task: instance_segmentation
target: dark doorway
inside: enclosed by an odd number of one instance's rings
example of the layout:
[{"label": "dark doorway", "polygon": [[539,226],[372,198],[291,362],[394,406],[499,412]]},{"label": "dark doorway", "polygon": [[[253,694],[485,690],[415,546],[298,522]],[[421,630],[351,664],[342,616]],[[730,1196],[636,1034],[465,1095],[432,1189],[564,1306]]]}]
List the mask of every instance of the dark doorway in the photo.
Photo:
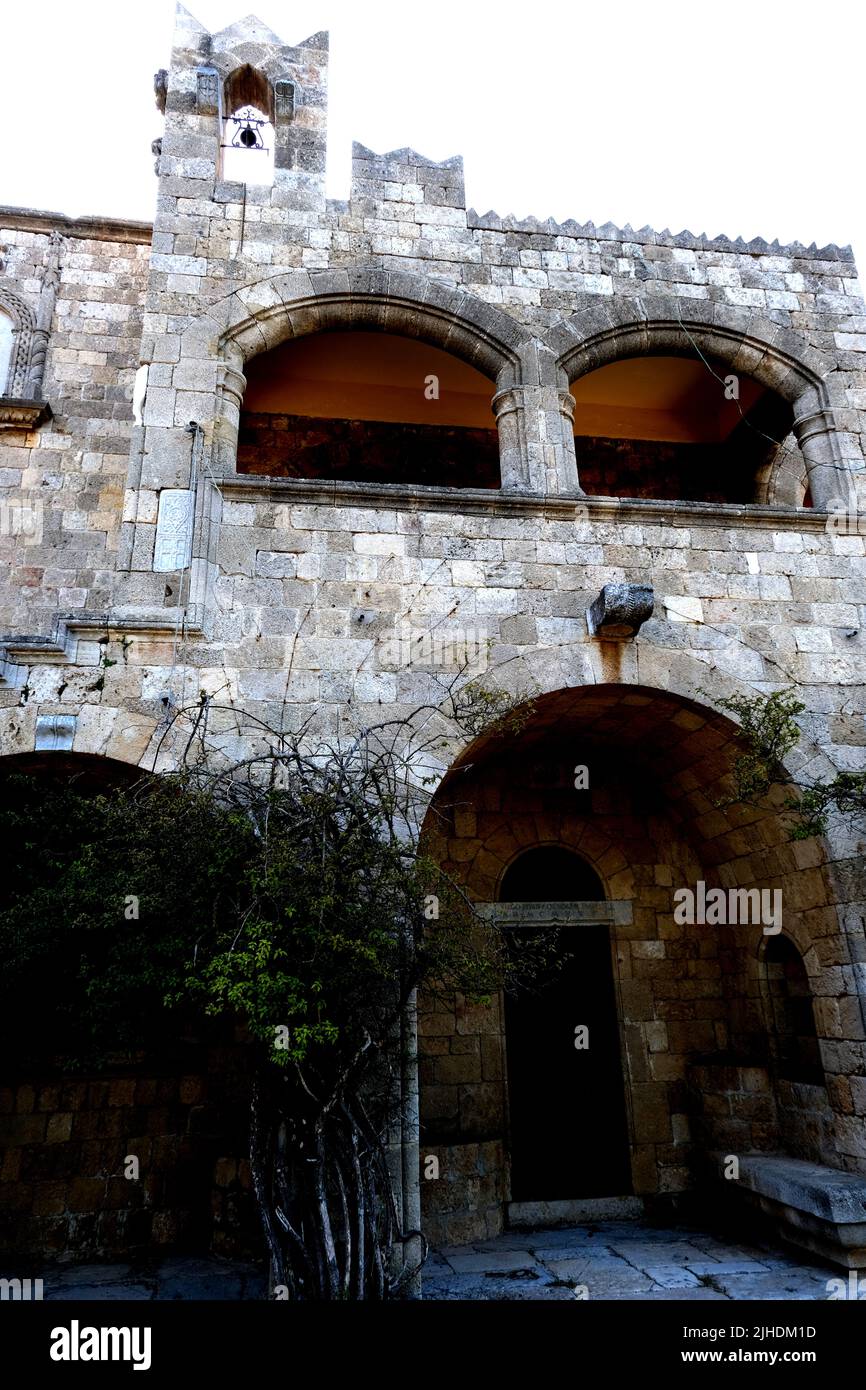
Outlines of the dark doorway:
[{"label": "dark doorway", "polygon": [[[551,935],[559,969],[542,971],[532,987],[506,997],[505,1010],[513,1201],[554,1201],[600,1196],[622,1196],[632,1191],[619,1036],[608,926],[599,924],[556,928]],[[507,870],[498,895],[503,902],[603,901],[604,891],[594,871],[579,856],[558,847],[544,847],[523,853]],[[535,929],[511,929],[510,946],[513,951],[529,950],[539,934]],[[587,1028],[587,1047],[576,1046],[578,1028]]]}]

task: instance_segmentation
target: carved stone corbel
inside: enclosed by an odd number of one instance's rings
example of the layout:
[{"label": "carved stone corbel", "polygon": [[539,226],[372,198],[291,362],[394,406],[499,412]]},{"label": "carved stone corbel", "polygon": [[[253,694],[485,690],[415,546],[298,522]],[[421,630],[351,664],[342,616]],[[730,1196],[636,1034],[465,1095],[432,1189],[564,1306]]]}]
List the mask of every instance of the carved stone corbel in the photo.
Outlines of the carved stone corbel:
[{"label": "carved stone corbel", "polygon": [[652,586],[627,583],[612,583],[604,586],[587,612],[587,624],[590,635],[607,640],[624,640],[635,636],[640,628],[652,615],[654,603],[654,594]]}]

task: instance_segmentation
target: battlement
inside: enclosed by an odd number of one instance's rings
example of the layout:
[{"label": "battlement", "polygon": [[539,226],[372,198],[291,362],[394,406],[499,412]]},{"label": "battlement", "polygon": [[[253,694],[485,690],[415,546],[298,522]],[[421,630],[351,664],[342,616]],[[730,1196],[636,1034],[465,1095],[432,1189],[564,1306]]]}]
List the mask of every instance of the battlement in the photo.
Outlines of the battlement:
[{"label": "battlement", "polygon": [[[801,259],[854,262],[852,247],[831,243],[819,248],[815,242],[807,246],[798,241],[785,244],[756,237],[748,241],[721,234],[712,237],[685,229],[674,234],[668,227],[659,231],[647,225],[636,230],[628,223],[622,228],[609,221],[597,226],[591,219],[582,223],[572,219],[561,221],[500,214],[491,209],[481,215],[471,206],[466,212],[466,226],[471,230],[509,232],[623,243]],[[408,146],[378,154],[358,142],[352,142],[352,176],[349,207],[361,200],[367,203],[415,202],[460,209],[466,209],[463,156],[457,155],[435,162]]]},{"label": "battlement", "polygon": [[350,202],[354,203],[360,199],[394,201],[411,203],[422,202],[429,205],[466,209],[463,156],[454,156],[440,162],[434,161],[407,147],[378,154],[355,141],[352,148],[352,176]]},{"label": "battlement", "polygon": [[[273,127],[273,191],[258,176],[262,164],[258,155],[251,155],[244,203],[269,203],[298,211],[365,217],[388,222],[456,228],[459,238],[469,232],[497,232],[595,243],[593,250],[604,252],[604,243],[616,244],[620,255],[646,247],[839,264],[854,262],[851,246],[792,243],[681,231],[567,219],[523,217],[467,208],[463,157],[457,154],[438,162],[407,146],[380,153],[353,141],[349,200],[324,200],[327,128],[328,33],[319,31],[291,46],[253,13],[211,35],[183,5],[177,5],[175,38],[170,70],[158,76],[157,99],[167,121],[157,172],[184,180],[181,195],[213,198],[215,187],[242,177],[222,174],[222,159],[236,112],[252,105]],[[536,243],[538,250],[563,250],[562,246]],[[406,237],[395,234],[394,250]]]},{"label": "battlement", "polygon": [[471,207],[467,212],[467,225],[471,229],[540,234],[551,236],[698,250],[781,257],[788,259],[806,259],[853,262],[854,256],[850,245],[839,246],[833,242],[819,248],[815,242],[807,246],[798,241],[782,244],[777,239],[770,243],[758,236],[746,242],[741,236],[733,239],[723,234],[711,238],[704,233],[696,234],[687,229],[673,234],[668,227],[659,232],[647,225],[635,231],[628,223],[622,228],[609,221],[599,226],[590,220],[582,224],[572,219],[560,223],[552,218],[541,220],[531,216],[521,219],[511,214],[502,216],[492,210],[481,215]]},{"label": "battlement", "polygon": [[256,55],[252,51],[255,47],[262,51],[259,56],[267,56],[263,51],[276,49],[283,54],[314,51],[326,54],[330,45],[327,31],[319,31],[297,44],[289,45],[256,15],[250,14],[214,34],[210,33],[182,4],[177,3],[175,17],[174,52],[196,53],[201,56],[228,51],[238,51],[238,45],[245,45],[249,51],[242,56],[245,62],[255,63]]}]

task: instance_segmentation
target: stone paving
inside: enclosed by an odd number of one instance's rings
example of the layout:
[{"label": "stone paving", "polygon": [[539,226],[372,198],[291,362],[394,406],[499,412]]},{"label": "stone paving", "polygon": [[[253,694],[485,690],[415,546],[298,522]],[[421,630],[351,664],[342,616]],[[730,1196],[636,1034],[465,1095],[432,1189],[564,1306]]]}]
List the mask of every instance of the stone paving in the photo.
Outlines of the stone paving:
[{"label": "stone paving", "polygon": [[40,1271],[44,1286],[43,1301],[160,1300],[199,1300],[236,1301],[264,1298],[266,1290],[266,1271],[255,1264],[192,1256],[173,1256],[143,1265],[113,1263],[47,1267]]},{"label": "stone paving", "polygon": [[[493,1240],[433,1251],[423,1273],[423,1296],[429,1300],[572,1300],[578,1297],[609,1300],[827,1300],[828,1280],[840,1277],[841,1271],[764,1243],[749,1245],[688,1227],[660,1228],[637,1221],[606,1221],[564,1228],[511,1231]],[[266,1298],[266,1270],[254,1264],[207,1257],[177,1255],[154,1262],[46,1266],[37,1272],[44,1280],[44,1301],[159,1300],[245,1301]]]},{"label": "stone paving", "polygon": [[610,1300],[827,1300],[827,1280],[841,1277],[842,1271],[766,1244],[746,1245],[688,1227],[658,1228],[635,1221],[609,1221],[565,1228],[509,1232],[493,1240],[459,1247],[444,1247],[431,1255],[423,1277],[424,1298],[432,1300],[570,1300],[577,1297]]}]

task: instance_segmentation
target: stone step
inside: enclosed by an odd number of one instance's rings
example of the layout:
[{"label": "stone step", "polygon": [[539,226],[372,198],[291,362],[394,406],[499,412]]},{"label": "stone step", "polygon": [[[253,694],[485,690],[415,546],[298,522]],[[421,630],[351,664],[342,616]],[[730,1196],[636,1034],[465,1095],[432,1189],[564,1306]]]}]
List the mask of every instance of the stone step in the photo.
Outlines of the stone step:
[{"label": "stone step", "polygon": [[512,1229],[553,1226],[607,1220],[638,1220],[644,1216],[644,1203],[642,1198],[633,1196],[622,1196],[548,1201],[510,1202],[507,1206],[507,1224]]}]

